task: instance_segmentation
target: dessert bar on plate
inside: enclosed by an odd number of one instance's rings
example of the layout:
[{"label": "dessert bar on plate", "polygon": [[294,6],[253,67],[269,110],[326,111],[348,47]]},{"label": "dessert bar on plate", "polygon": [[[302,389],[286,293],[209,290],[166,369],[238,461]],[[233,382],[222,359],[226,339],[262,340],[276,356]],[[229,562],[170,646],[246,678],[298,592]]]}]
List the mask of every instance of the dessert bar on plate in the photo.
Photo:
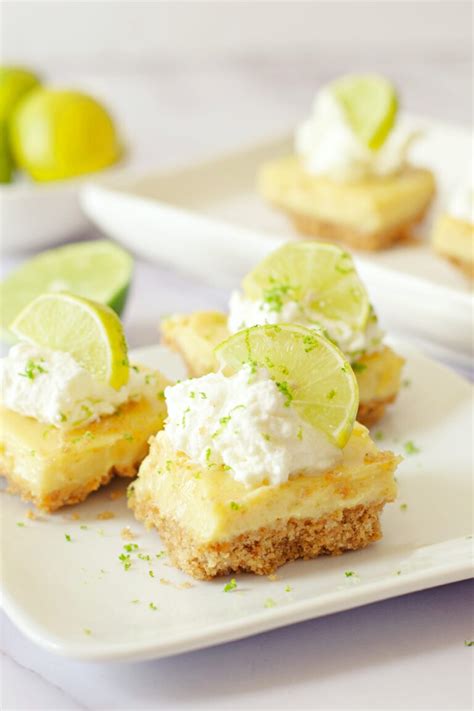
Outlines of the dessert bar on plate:
[{"label": "dessert bar on plate", "polygon": [[[397,470],[398,502],[386,506],[381,518],[383,539],[357,551],[287,564],[271,577],[240,574],[233,585],[231,576],[196,582],[170,564],[156,530],[146,531],[128,509],[123,480],[117,479],[79,505],[53,515],[28,513],[32,509],[18,497],[2,494],[2,529],[10,544],[4,547],[1,574],[2,603],[8,615],[27,637],[54,653],[85,660],[133,660],[157,658],[236,639],[292,623],[468,577],[472,575],[471,446],[471,387],[457,375],[398,341],[389,344],[406,359],[405,376],[410,385],[402,388],[397,402],[375,434],[376,447],[404,456]],[[130,360],[165,373],[172,381],[184,377],[176,356],[160,346],[131,352]],[[35,580],[34,586],[25,585],[25,580]],[[456,442],[456,447],[446,447],[446,442]],[[231,508],[228,515],[240,513]]]},{"label": "dessert bar on plate", "polygon": [[[287,219],[265,203],[257,191],[256,176],[261,165],[291,153],[294,139],[290,134],[264,140],[259,144],[212,160],[166,172],[130,173],[90,183],[84,188],[81,198],[85,212],[101,230],[146,259],[169,264],[215,285],[234,288],[251,269],[268,254],[290,239],[301,240]],[[387,329],[408,334],[413,338],[428,341],[447,352],[452,361],[468,367],[472,355],[470,334],[472,299],[469,281],[459,270],[433,251],[429,239],[431,219],[428,215],[421,234],[412,243],[402,242],[388,250],[371,253],[358,252],[354,258]],[[423,126],[423,136],[413,145],[411,155],[415,164],[428,167],[437,176],[437,191],[431,212],[433,216],[440,212],[465,169],[465,157],[471,149],[471,135],[468,129],[438,122],[428,118],[404,116],[403,120],[410,125]]]}]

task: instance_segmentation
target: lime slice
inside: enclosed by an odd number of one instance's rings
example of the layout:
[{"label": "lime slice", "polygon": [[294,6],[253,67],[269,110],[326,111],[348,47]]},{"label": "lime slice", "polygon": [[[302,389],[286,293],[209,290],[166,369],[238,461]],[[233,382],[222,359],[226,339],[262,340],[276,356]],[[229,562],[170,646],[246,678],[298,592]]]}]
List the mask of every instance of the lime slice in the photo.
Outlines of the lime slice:
[{"label": "lime slice", "polygon": [[39,88],[25,98],[14,112],[10,122],[12,150],[16,163],[22,168],[35,180],[42,182],[60,180],[82,175],[103,169],[115,163],[121,155],[121,149],[113,121],[111,117],[103,106],[90,96],[79,92],[54,89]]},{"label": "lime slice", "polygon": [[9,275],[0,285],[0,316],[1,336],[7,340],[12,340],[7,329],[23,308],[39,295],[48,292],[66,291],[109,305],[120,315],[124,307],[131,279],[133,264],[131,256],[126,252],[112,243],[104,240],[72,244],[47,251],[31,259]]},{"label": "lime slice", "polygon": [[396,118],[398,107],[398,100],[396,91],[393,85],[383,77],[375,75],[349,75],[333,82],[330,86],[331,91],[341,106],[352,129],[361,142],[373,150],[380,148],[385,141],[393,126]]},{"label": "lime slice", "polygon": [[299,302],[329,320],[343,321],[355,329],[365,329],[370,313],[370,302],[364,287],[357,274],[351,256],[337,245],[306,241],[308,242],[288,243],[269,255],[251,272],[245,277],[242,284],[244,293],[251,301],[264,300],[271,310],[277,311],[281,309],[285,301],[291,300]]},{"label": "lime slice", "polygon": [[358,407],[358,386],[353,371],[339,349],[318,333],[301,326],[284,324],[276,326],[257,326],[236,333],[217,347],[215,351],[221,366],[228,373],[237,372],[244,364],[250,364],[252,368],[265,367],[287,399],[287,403],[294,407],[302,418],[323,432],[336,446],[343,447],[350,436]]},{"label": "lime slice", "polygon": [[69,353],[81,365],[97,379],[117,389],[128,383],[129,371],[127,346],[120,319],[113,310],[106,306],[71,294],[59,293],[41,295],[28,305],[18,316],[11,327],[14,334],[21,340],[40,346]]}]

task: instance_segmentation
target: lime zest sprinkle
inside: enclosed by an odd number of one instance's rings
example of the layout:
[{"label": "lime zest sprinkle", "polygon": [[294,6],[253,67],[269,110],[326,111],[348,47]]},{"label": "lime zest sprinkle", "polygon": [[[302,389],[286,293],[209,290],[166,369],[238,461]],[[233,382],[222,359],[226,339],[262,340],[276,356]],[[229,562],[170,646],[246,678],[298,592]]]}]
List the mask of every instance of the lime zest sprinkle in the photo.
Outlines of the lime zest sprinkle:
[{"label": "lime zest sprinkle", "polygon": [[297,439],[301,441],[302,439],[303,441],[303,428],[300,426],[297,433]]},{"label": "lime zest sprinkle", "polygon": [[238,510],[242,507],[237,502],[233,501],[231,501],[230,504],[230,508],[233,510]]},{"label": "lime zest sprinkle", "polygon": [[402,511],[406,511],[408,509],[408,505],[407,503],[404,503],[400,504],[400,510]]},{"label": "lime zest sprinkle", "polygon": [[357,577],[358,577],[358,574],[354,571],[345,571],[344,574],[346,578]]},{"label": "lime zest sprinkle", "polygon": [[336,396],[336,391],[337,390],[333,389],[328,392],[327,397],[330,401],[331,400]]},{"label": "lime zest sprinkle", "polygon": [[367,365],[363,363],[358,362],[354,362],[352,365],[352,370],[353,368],[354,373],[359,373],[364,371],[367,369]]},{"label": "lime zest sprinkle", "polygon": [[148,575],[152,578],[154,578],[154,574],[153,570],[150,569],[148,572]]},{"label": "lime zest sprinkle", "polygon": [[[30,358],[27,361],[24,372],[20,372],[17,374],[32,381],[39,375],[48,373],[48,371],[39,364]],[[40,358],[40,362],[44,362],[44,358]]]},{"label": "lime zest sprinkle", "polygon": [[118,557],[118,558],[121,562],[123,565],[125,571],[129,570],[132,564],[131,560],[130,559],[130,554],[121,553]]},{"label": "lime zest sprinkle", "polygon": [[130,433],[124,433],[123,438],[124,440],[128,441],[132,441],[134,440],[134,436]]},{"label": "lime zest sprinkle", "polygon": [[293,396],[291,392],[287,381],[274,382],[278,389],[282,394],[285,398],[285,404],[284,402],[285,407],[289,407],[293,399]]},{"label": "lime zest sprinkle", "polygon": [[464,640],[464,646],[469,647],[470,647],[474,646],[474,640]]},{"label": "lime zest sprinkle", "polygon": [[19,527],[25,527],[25,523],[20,521],[15,524]]},{"label": "lime zest sprinkle", "polygon": [[270,608],[275,607],[277,603],[276,604],[275,600],[269,597],[265,600],[264,605],[265,608]]},{"label": "lime zest sprinkle", "polygon": [[289,585],[287,585],[284,590],[284,591],[288,593],[291,592],[292,592],[292,587]]},{"label": "lime zest sprinkle", "polygon": [[134,599],[130,601],[132,602],[130,603],[137,604],[141,601],[138,599]]},{"label": "lime zest sprinkle", "polygon": [[136,551],[139,547],[138,544],[134,543],[128,543],[123,546],[124,550],[128,552]]},{"label": "lime zest sprinkle", "polygon": [[70,535],[69,534],[65,534],[65,538],[67,542],[72,542],[72,539]]},{"label": "lime zest sprinkle", "polygon": [[384,438],[384,433],[380,430],[378,430],[374,435],[374,439],[377,441],[382,441]]},{"label": "lime zest sprinkle", "polygon": [[224,586],[223,591],[226,592],[230,592],[236,589],[237,587],[237,583],[235,578],[233,578]]},{"label": "lime zest sprinkle", "polygon": [[150,602],[149,604],[149,608],[154,611],[157,611],[158,609],[154,602]]},{"label": "lime zest sprinkle", "polygon": [[416,454],[420,452],[420,449],[415,445],[413,441],[409,440],[404,445],[404,449],[406,454],[408,455],[412,455]]},{"label": "lime zest sprinkle", "polygon": [[84,628],[84,630],[83,630],[85,635],[90,636],[92,634],[92,630],[89,628]]},{"label": "lime zest sprinkle", "polygon": [[166,555],[166,551],[163,550],[156,554],[156,558],[158,559],[162,558]]}]

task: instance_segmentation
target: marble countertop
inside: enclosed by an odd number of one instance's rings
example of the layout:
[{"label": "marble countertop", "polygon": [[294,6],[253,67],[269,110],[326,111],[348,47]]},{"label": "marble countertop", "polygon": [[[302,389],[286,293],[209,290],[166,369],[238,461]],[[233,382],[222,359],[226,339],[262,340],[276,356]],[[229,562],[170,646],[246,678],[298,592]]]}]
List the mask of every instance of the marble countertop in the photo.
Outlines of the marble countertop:
[{"label": "marble countertop", "polygon": [[[469,709],[472,702],[471,677],[472,650],[463,643],[472,637],[472,583],[462,582],[405,596],[217,647],[154,662],[135,664],[89,664],[58,658],[34,646],[2,615],[0,705],[5,711],[21,709],[284,709]],[[466,124],[470,118],[469,86],[471,68],[461,47],[453,46],[448,54],[432,49],[400,53],[397,63],[384,51],[334,52],[325,64],[316,53],[298,52],[282,57],[257,54],[179,61],[163,58],[154,65],[108,65],[97,70],[84,63],[57,63],[51,77],[59,82],[70,81],[103,97],[113,109],[131,140],[134,164],[141,167],[182,163],[289,127],[307,111],[317,81],[369,62],[392,75],[403,86],[406,103],[412,111]],[[131,346],[153,342],[159,314],[188,307],[198,298],[202,307],[224,305],[225,294],[160,267],[138,264],[125,322]]]}]

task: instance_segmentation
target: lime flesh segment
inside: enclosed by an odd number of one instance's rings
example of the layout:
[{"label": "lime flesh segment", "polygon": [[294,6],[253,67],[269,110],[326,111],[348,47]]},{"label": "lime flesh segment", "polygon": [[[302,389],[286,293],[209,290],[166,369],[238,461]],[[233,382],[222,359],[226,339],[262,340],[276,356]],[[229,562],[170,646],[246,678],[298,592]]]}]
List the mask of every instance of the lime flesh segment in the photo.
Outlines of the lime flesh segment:
[{"label": "lime flesh segment", "polygon": [[129,254],[109,241],[101,240],[72,244],[47,251],[33,258],[11,273],[0,285],[0,323],[2,337],[7,340],[13,340],[8,330],[10,325],[24,307],[39,295],[48,292],[67,291],[109,305],[120,315],[124,307],[132,275],[133,261]]},{"label": "lime flesh segment", "polygon": [[366,327],[370,313],[370,302],[366,291],[356,272],[351,256],[337,245],[309,242],[288,243],[272,253],[244,278],[242,285],[245,296],[254,301],[260,300],[267,301],[271,309],[278,309],[281,305],[281,300],[293,300],[302,303],[318,314],[330,320],[342,321],[356,329],[362,329]]},{"label": "lime flesh segment", "polygon": [[223,371],[232,374],[248,364],[254,369],[262,367],[267,369],[271,377],[278,385],[281,391],[303,419],[326,434],[329,440],[339,447],[343,447],[350,436],[358,407],[358,388],[356,379],[350,366],[339,349],[318,333],[298,325],[283,324],[276,326],[257,326],[236,333],[217,347],[215,351]]},{"label": "lime flesh segment", "polygon": [[382,146],[394,125],[398,109],[398,100],[396,91],[393,85],[383,77],[375,75],[349,75],[333,82],[330,86],[331,91],[339,103],[353,131],[362,143],[375,151]]},{"label": "lime flesh segment", "polygon": [[81,365],[97,379],[108,384],[117,390],[128,382],[129,372],[127,345],[120,320],[114,311],[106,306],[71,294],[60,293],[42,295],[29,304],[18,316],[10,328],[19,339],[35,345],[69,353]]}]

